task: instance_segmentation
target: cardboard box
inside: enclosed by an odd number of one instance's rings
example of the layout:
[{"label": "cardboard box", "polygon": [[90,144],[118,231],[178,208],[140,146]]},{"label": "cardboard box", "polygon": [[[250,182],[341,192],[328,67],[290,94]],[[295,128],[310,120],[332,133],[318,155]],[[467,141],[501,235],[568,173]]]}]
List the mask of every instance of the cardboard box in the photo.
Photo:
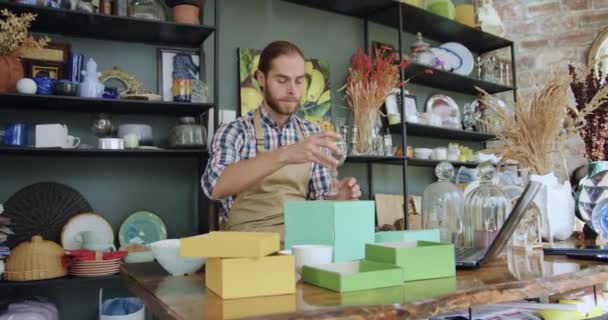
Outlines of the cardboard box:
[{"label": "cardboard box", "polygon": [[323,265],[305,265],[302,270],[302,278],[304,282],[334,291],[339,292],[346,292],[379,288],[398,286],[402,284],[402,271],[398,266],[362,260],[364,261],[341,262]]},{"label": "cardboard box", "polygon": [[455,265],[455,252],[453,244],[423,241],[415,241],[413,242],[394,242],[371,244],[366,245],[366,259],[377,262],[397,265],[403,269],[403,280],[408,281],[448,277],[454,277],[456,272]]},{"label": "cardboard box", "polygon": [[416,241],[423,241],[440,242],[440,229],[424,229],[422,230],[393,231],[389,231],[377,232],[375,235],[375,243],[393,242]]},{"label": "cardboard box", "polygon": [[260,258],[271,254],[280,250],[280,233],[248,232],[212,232],[207,235],[196,236],[181,239],[180,250],[181,256],[186,257],[225,258]]},{"label": "cardboard box", "polygon": [[358,291],[338,293],[328,298],[328,294],[320,295],[318,291],[309,289],[303,290],[303,298],[306,303],[312,305],[334,307],[337,305],[344,306],[376,305],[399,304],[426,299],[455,292],[456,288],[456,277],[450,277],[448,278],[443,278],[415,281],[406,282],[398,286]]},{"label": "cardboard box", "polygon": [[257,317],[275,314],[296,312],[296,294],[258,297],[224,300],[208,289],[205,293],[205,319],[234,319],[250,317]]},{"label": "cardboard box", "polygon": [[222,259],[213,258],[207,260],[206,266],[205,279],[207,288],[219,296],[225,299],[229,299],[262,296],[293,294],[295,293],[295,261],[294,256],[286,255],[282,256],[270,256],[256,259],[246,258]]},{"label": "cardboard box", "polygon": [[334,246],[334,261],[338,262],[358,260],[365,258],[365,243],[374,243],[374,229],[375,225],[374,210],[374,201],[286,201],[284,206],[285,218],[285,248],[290,249],[292,245],[313,244],[320,244]]}]

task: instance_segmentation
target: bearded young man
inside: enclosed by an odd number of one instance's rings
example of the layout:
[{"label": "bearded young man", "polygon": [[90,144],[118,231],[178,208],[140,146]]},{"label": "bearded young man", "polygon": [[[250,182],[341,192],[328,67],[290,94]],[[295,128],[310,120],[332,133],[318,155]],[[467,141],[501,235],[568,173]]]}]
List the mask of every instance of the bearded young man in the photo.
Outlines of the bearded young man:
[{"label": "bearded young man", "polygon": [[328,168],[334,168],[338,162],[324,150],[338,151],[335,142],[340,136],[332,132],[321,132],[319,126],[296,116],[305,83],[305,56],[297,46],[287,41],[277,41],[271,43],[262,51],[256,77],[262,89],[264,98],[258,109],[228,124],[222,126],[215,135],[210,150],[210,159],[202,179],[203,190],[210,199],[220,200],[229,216],[222,229],[236,231],[253,231],[280,232],[283,239],[284,230],[283,201],[300,200],[347,200],[358,199],[362,193],[354,178],[345,178],[337,183],[338,191],[335,196],[328,196],[331,180]]}]

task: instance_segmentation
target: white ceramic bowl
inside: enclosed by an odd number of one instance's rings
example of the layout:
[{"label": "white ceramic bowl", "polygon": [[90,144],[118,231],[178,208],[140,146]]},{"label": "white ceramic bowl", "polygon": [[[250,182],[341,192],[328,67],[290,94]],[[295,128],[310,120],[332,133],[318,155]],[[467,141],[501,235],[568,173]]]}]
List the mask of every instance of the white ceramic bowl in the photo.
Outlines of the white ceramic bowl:
[{"label": "white ceramic bowl", "polygon": [[415,148],[414,151],[414,157],[418,159],[429,159],[432,153],[432,149],[426,148]]},{"label": "white ceramic bowl", "polygon": [[193,273],[199,270],[205,263],[205,258],[191,258],[181,257],[180,252],[180,243],[179,239],[168,239],[166,240],[162,240],[149,244],[149,246],[153,253],[154,257],[167,272],[174,276],[181,276]]},{"label": "white ceramic bowl", "polygon": [[122,138],[126,135],[132,133],[137,135],[140,144],[147,145],[153,145],[153,137],[152,126],[145,124],[120,124],[117,134],[118,138]]}]

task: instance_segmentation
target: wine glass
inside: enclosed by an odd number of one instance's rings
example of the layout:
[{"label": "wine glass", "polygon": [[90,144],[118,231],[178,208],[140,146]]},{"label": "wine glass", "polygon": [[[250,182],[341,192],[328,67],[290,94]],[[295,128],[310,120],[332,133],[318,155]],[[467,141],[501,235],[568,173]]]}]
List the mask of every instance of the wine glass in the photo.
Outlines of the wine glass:
[{"label": "wine glass", "polygon": [[331,169],[330,168],[331,180],[330,188],[328,192],[328,196],[337,196],[339,188],[338,187],[338,172],[337,167],[341,166],[345,162],[347,155],[347,146],[346,142],[343,137],[335,142],[338,152],[331,151],[331,155],[336,159],[338,163],[336,167]]}]

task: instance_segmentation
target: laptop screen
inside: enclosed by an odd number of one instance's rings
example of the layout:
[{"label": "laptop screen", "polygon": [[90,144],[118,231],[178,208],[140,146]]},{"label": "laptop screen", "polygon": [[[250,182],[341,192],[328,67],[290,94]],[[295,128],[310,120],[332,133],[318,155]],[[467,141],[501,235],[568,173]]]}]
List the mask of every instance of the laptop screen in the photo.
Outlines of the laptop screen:
[{"label": "laptop screen", "polygon": [[496,255],[503,250],[521,220],[524,216],[542,185],[538,182],[530,181],[516,203],[511,212],[485,254],[484,259],[492,257]]}]

